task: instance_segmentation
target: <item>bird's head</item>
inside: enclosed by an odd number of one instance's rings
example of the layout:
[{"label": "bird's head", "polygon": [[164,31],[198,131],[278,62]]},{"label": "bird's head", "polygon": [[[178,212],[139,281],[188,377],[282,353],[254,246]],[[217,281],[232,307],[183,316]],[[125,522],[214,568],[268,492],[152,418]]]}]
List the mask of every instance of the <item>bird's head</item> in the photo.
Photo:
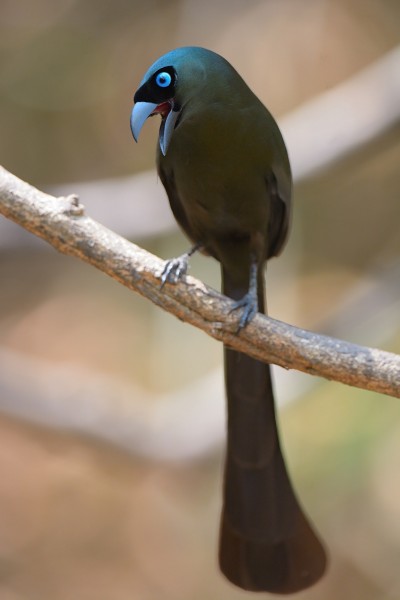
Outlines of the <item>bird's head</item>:
[{"label": "bird's head", "polygon": [[210,103],[218,90],[223,92],[229,84],[229,77],[233,75],[240,79],[237,73],[226,60],[214,52],[198,47],[182,47],[174,50],[159,58],[149,69],[142,80],[139,87],[134,96],[135,103],[131,115],[131,128],[133,136],[136,142],[147,117],[159,114],[162,119],[159,136],[159,140],[161,152],[165,156],[175,128],[178,124],[185,108],[195,99],[198,106]]}]

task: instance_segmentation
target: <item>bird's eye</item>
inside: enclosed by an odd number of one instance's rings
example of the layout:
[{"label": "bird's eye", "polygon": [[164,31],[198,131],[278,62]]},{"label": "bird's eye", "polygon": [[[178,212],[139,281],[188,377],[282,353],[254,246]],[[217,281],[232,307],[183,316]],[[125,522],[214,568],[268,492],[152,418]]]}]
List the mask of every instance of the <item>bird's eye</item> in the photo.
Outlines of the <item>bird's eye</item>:
[{"label": "bird's eye", "polygon": [[166,88],[167,87],[171,84],[172,80],[172,79],[171,75],[167,72],[162,72],[158,73],[155,80],[157,85],[162,88]]}]

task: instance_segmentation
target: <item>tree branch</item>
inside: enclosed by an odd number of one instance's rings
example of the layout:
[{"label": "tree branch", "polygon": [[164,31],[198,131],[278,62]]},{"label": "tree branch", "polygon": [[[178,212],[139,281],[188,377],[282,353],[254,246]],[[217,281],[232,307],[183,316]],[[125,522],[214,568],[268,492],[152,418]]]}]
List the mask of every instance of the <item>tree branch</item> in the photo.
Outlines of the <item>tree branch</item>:
[{"label": "tree branch", "polygon": [[161,290],[159,277],[164,265],[163,261],[121,237],[85,215],[84,208],[75,196],[56,198],[39,191],[0,167],[0,213],[46,241],[62,253],[77,257],[91,264],[132,290],[137,292],[180,319],[202,329],[211,336],[238,350],[262,361],[276,364],[288,369],[294,369],[361,388],[378,392],[400,398],[400,356],[387,352],[357,345],[297,328],[265,316],[258,314],[248,326],[236,334],[237,314],[230,312],[232,301],[190,276],[176,284],[166,284]]}]

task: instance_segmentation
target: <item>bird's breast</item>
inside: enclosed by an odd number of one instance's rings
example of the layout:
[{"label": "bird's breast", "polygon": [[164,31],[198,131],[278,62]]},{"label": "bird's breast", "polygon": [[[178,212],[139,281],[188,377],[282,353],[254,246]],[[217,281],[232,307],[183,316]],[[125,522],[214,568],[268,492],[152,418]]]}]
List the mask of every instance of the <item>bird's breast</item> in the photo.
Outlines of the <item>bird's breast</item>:
[{"label": "bird's breast", "polygon": [[253,131],[244,125],[238,114],[235,118],[222,111],[210,111],[202,118],[191,116],[184,116],[174,132],[166,157],[159,155],[160,166],[164,171],[172,173],[179,201],[190,224],[191,232],[195,232],[197,242],[205,235],[224,236],[246,232],[265,231],[268,220],[268,194],[265,182],[265,175],[269,159],[268,150],[263,153],[257,145],[257,136],[260,131]]}]

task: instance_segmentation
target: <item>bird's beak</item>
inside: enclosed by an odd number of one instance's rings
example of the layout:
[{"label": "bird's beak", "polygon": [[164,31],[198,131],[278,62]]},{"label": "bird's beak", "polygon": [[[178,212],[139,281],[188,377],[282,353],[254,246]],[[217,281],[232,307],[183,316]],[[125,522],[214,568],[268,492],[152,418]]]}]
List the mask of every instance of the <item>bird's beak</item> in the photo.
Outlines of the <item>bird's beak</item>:
[{"label": "bird's beak", "polygon": [[161,114],[162,120],[159,135],[159,141],[161,152],[165,157],[172,136],[177,119],[181,111],[174,109],[174,104],[172,100],[169,101],[159,104],[147,102],[138,102],[135,104],[131,114],[131,128],[134,139],[137,140],[144,123],[149,116],[153,114]]},{"label": "bird's beak", "polygon": [[170,142],[171,140],[175,125],[180,112],[181,111],[174,110],[173,104],[166,118],[163,118],[160,129],[159,138],[160,147],[163,154],[165,156]]},{"label": "bird's beak", "polygon": [[154,112],[158,105],[157,103],[143,102],[136,102],[132,110],[130,123],[133,136],[136,142],[144,123],[149,116]]}]

